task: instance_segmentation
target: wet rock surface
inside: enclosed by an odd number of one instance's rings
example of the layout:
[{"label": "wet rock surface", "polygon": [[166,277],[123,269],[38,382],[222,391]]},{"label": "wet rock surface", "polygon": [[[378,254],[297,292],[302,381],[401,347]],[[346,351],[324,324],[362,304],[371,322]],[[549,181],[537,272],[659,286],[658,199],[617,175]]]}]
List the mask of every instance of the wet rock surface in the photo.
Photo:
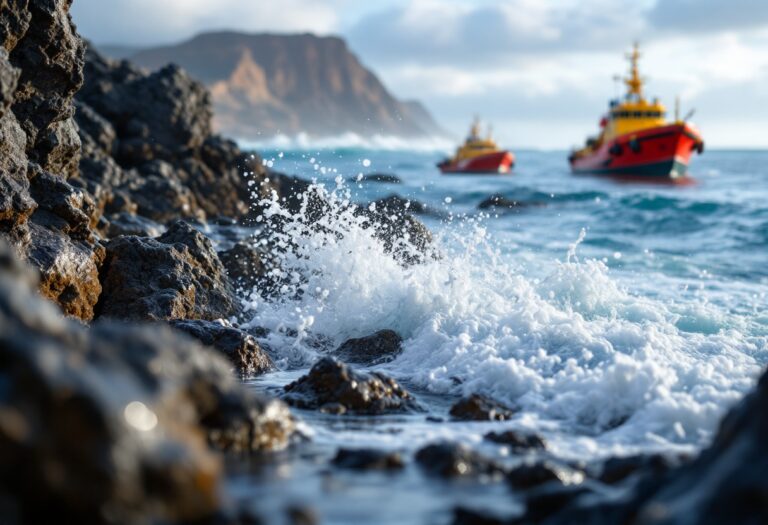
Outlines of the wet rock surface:
[{"label": "wet rock surface", "polygon": [[468,421],[502,421],[510,419],[514,412],[512,409],[486,396],[478,394],[473,394],[460,400],[451,407],[450,414],[454,419]]},{"label": "wet rock surface", "polygon": [[294,430],[293,420],[282,402],[262,398],[244,389],[233,377],[225,360],[191,340],[163,327],[99,323],[89,329],[63,318],[55,307],[32,292],[35,274],[17,261],[7,244],[0,241],[0,374],[4,386],[0,395],[0,459],[5,467],[0,474],[0,491],[6,508],[23,523],[51,522],[123,523],[156,520],[171,523],[214,519],[223,504],[220,493],[221,461],[210,447],[226,450],[266,450],[285,447]]},{"label": "wet rock surface", "polygon": [[415,460],[426,473],[443,478],[470,477],[476,477],[482,475],[494,475],[501,476],[504,471],[503,467],[491,459],[480,454],[468,446],[460,443],[446,442],[441,442],[428,445],[418,450],[415,456]]},{"label": "wet rock surface", "polygon": [[398,184],[402,183],[402,180],[397,175],[390,173],[368,173],[361,176],[355,176],[348,179],[351,182],[363,183],[368,182]]},{"label": "wet rock surface", "polygon": [[332,413],[380,414],[392,412],[412,411],[417,408],[413,397],[393,379],[377,372],[365,373],[353,370],[347,365],[328,356],[319,360],[305,376],[286,386],[283,398],[289,404],[299,408],[316,409]]},{"label": "wet rock surface", "polygon": [[396,358],[402,351],[402,338],[395,332],[391,330],[382,330],[368,336],[350,339],[341,344],[334,352],[334,356],[340,360],[347,363],[369,365],[378,364],[390,361]]},{"label": "wet rock surface", "polygon": [[186,223],[179,221],[172,224],[164,234],[156,239],[131,236],[119,237],[106,244],[106,257],[102,271],[103,290],[98,307],[99,316],[122,319],[139,320],[201,319],[213,320],[238,314],[240,305],[223,267],[209,239]]},{"label": "wet rock surface", "polygon": [[186,320],[176,320],[169,323],[173,328],[184,332],[205,345],[213,348],[229,359],[241,375],[246,376],[258,375],[271,370],[274,366],[270,357],[259,345],[253,336],[224,322],[218,321]]},{"label": "wet rock surface", "polygon": [[269,286],[271,282],[268,275],[269,268],[273,263],[272,259],[266,251],[255,246],[251,243],[238,242],[233,247],[218,254],[221,261],[224,266],[229,277],[237,289],[244,295],[248,295],[255,287],[265,293],[269,293]]},{"label": "wet rock surface", "polygon": [[525,490],[549,483],[553,483],[561,485],[581,483],[585,477],[583,472],[563,464],[547,460],[545,461],[527,462],[512,469],[507,475],[507,480],[512,487],[517,490]]},{"label": "wet rock surface", "polygon": [[511,430],[496,432],[491,432],[485,435],[484,439],[491,442],[511,447],[513,451],[520,452],[534,450],[546,450],[546,443],[544,438],[535,433],[519,432]]},{"label": "wet rock surface", "polygon": [[332,461],[333,465],[338,468],[361,471],[381,470],[385,471],[398,470],[404,468],[405,463],[400,453],[367,448],[363,449],[349,449],[343,448],[338,450]]}]

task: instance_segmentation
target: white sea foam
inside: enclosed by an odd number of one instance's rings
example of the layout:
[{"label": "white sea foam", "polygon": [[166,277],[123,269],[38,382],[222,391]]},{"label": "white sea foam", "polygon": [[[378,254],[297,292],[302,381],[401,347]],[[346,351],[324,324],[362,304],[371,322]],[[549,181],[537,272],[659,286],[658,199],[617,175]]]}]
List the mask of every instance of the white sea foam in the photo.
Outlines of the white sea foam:
[{"label": "white sea foam", "polygon": [[294,150],[299,151],[329,149],[361,149],[383,151],[421,151],[425,152],[440,151],[450,151],[454,146],[454,141],[444,137],[422,137],[418,138],[376,134],[370,137],[365,137],[352,132],[347,132],[337,136],[323,137],[312,137],[303,132],[293,136],[281,134],[261,140],[253,140],[241,139],[237,141],[240,147],[247,150]]},{"label": "white sea foam", "polygon": [[[577,259],[578,242],[573,245],[563,261],[551,261],[543,279],[532,279],[510,256],[501,256],[482,224],[472,220],[443,229],[434,242],[442,256],[408,267],[395,259],[352,212],[344,189],[314,189],[327,197],[332,211],[308,226],[303,215],[291,216],[274,200],[264,218],[280,215],[289,222],[285,234],[275,239],[287,248],[281,265],[287,278],[280,301],[253,300],[254,324],[273,330],[266,342],[281,353],[283,367],[308,366],[318,356],[318,339],[329,348],[350,337],[364,336],[382,328],[394,329],[405,338],[403,355],[385,367],[388,373],[428,392],[456,394],[482,392],[520,408],[519,419],[578,438],[580,451],[601,452],[675,444],[700,446],[709,439],[722,414],[752,386],[768,356],[768,337],[743,331],[745,323],[729,322],[729,315],[714,315],[712,306],[682,305],[671,306],[650,298],[634,295],[616,281],[602,261]],[[690,318],[685,331],[677,326],[682,312]],[[711,330],[714,322],[722,324],[718,330]],[[695,331],[701,323],[707,330]]]}]

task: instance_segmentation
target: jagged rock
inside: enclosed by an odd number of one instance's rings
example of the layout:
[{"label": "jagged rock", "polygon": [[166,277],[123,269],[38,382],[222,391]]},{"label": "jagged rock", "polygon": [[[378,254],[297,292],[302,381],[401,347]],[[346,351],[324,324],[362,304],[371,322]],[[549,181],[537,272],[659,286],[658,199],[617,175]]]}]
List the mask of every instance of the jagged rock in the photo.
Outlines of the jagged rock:
[{"label": "jagged rock", "polygon": [[389,215],[408,213],[433,217],[438,218],[443,218],[446,214],[438,210],[432,208],[421,202],[412,199],[408,199],[395,194],[374,201],[375,209]]},{"label": "jagged rock", "polygon": [[205,214],[199,207],[195,198],[190,189],[183,185],[176,172],[176,168],[167,162],[156,160],[140,166],[141,177],[129,182],[125,187],[129,193],[131,199],[137,206],[137,213],[158,222],[167,222],[179,218],[195,218],[201,220],[205,220]]},{"label": "jagged rock", "polygon": [[223,503],[219,500],[220,460],[208,451],[205,443],[227,450],[257,450],[283,448],[294,430],[294,423],[283,403],[258,397],[241,386],[231,375],[225,360],[189,339],[161,327],[132,327],[122,324],[98,324],[88,329],[62,318],[52,305],[32,293],[33,277],[11,255],[6,245],[0,241],[0,381],[3,385],[0,396],[0,487],[5,509],[24,523],[57,522],[112,523],[191,522],[213,517]]},{"label": "jagged rock", "polygon": [[157,223],[149,219],[129,213],[122,212],[108,216],[109,225],[106,230],[106,236],[111,239],[116,237],[123,236],[156,237],[162,234],[164,227]]},{"label": "jagged rock", "polygon": [[201,233],[182,221],[177,221],[160,237],[156,239],[131,236],[120,237],[109,242],[106,246],[106,257],[102,274],[103,293],[98,306],[99,315],[114,318],[140,320],[198,319],[213,320],[236,315],[240,307],[224,269],[209,240]]},{"label": "jagged rock", "polygon": [[425,472],[431,475],[448,478],[461,477],[474,477],[482,475],[501,475],[504,471],[503,467],[492,460],[478,453],[465,444],[451,442],[441,442],[428,445],[417,451],[415,458],[417,463],[423,468]]},{"label": "jagged rock", "polygon": [[76,33],[69,14],[70,2],[62,0],[46,0],[29,3],[26,8],[31,16],[29,28],[10,50],[10,62],[21,71],[12,109],[27,137],[27,154],[30,160],[41,165],[44,170],[68,177],[76,174],[79,160],[80,141],[72,119],[74,112],[72,98],[83,82],[84,48],[82,41]]},{"label": "jagged rock", "polygon": [[338,450],[336,456],[332,459],[332,464],[338,468],[367,471],[374,470],[398,470],[404,468],[404,462],[402,456],[397,452],[390,452],[374,449],[349,449],[343,448]]},{"label": "jagged rock", "polygon": [[21,72],[10,63],[8,54],[5,49],[0,47],[0,117],[2,117],[9,108],[13,102],[16,89]]},{"label": "jagged rock", "polygon": [[55,230],[38,224],[35,217],[29,225],[31,233],[31,242],[28,251],[28,259],[40,272],[39,290],[41,294],[58,304],[66,315],[89,322],[94,316],[94,308],[100,296],[99,269],[104,256],[104,250],[98,246],[90,245],[84,242],[75,240]]},{"label": "jagged rock", "polygon": [[231,248],[218,254],[231,280],[241,292],[249,292],[258,286],[264,293],[269,282],[268,275],[268,263],[273,264],[270,260],[266,260],[269,256],[265,251],[252,243],[238,242]]},{"label": "jagged rock", "polygon": [[516,452],[532,450],[546,450],[546,443],[542,437],[533,433],[522,433],[512,430],[507,430],[502,432],[491,432],[485,435],[484,439],[495,443],[509,446]]},{"label": "jagged rock", "polygon": [[578,484],[584,480],[584,473],[581,471],[568,466],[559,464],[549,461],[539,461],[532,463],[525,463],[516,467],[507,473],[507,480],[514,489],[519,490],[526,490],[541,485],[552,482],[563,485]]},{"label": "jagged rock", "polygon": [[370,365],[391,361],[402,352],[402,338],[395,332],[391,330],[382,330],[365,337],[350,339],[341,344],[334,352],[334,356],[347,363]]},{"label": "jagged rock", "polygon": [[196,320],[176,320],[170,322],[171,326],[188,334],[207,346],[212,347],[227,357],[235,366],[241,375],[246,376],[259,375],[271,370],[274,366],[270,357],[259,345],[255,338],[248,333],[221,322]]},{"label": "jagged rock", "polygon": [[91,237],[91,227],[95,225],[99,215],[94,202],[88,193],[75,188],[62,178],[36,168],[32,172],[30,191],[38,206],[35,216],[39,224],[45,224],[58,231],[76,240],[88,241]]},{"label": "jagged rock", "polygon": [[467,421],[502,421],[510,419],[514,413],[513,410],[492,399],[482,395],[477,394],[473,394],[468,397],[463,398],[453,405],[450,411],[450,415],[455,419]]},{"label": "jagged rock", "polygon": [[373,229],[377,238],[381,240],[385,249],[405,264],[413,264],[421,262],[431,255],[430,249],[432,242],[432,235],[426,226],[412,216],[404,212],[396,213],[390,213],[385,209],[374,209],[368,208],[359,208],[358,213],[366,219],[364,225]]},{"label": "jagged rock", "polygon": [[378,414],[389,412],[399,412],[412,410],[417,407],[410,394],[394,380],[378,372],[364,373],[355,371],[346,365],[330,357],[326,357],[319,360],[306,375],[285,387],[284,400],[296,407],[339,413]]}]

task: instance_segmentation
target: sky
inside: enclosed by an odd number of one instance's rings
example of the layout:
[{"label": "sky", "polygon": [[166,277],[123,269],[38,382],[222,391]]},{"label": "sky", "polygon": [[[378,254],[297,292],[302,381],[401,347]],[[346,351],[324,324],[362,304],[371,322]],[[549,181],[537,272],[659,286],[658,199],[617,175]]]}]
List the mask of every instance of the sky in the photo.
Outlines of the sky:
[{"label": "sky", "polygon": [[146,46],[176,42],[206,30],[229,29],[256,32],[306,32],[341,35],[364,64],[372,69],[398,98],[421,100],[441,125],[457,137],[463,135],[474,114],[492,122],[498,141],[510,147],[567,148],[583,142],[587,134],[594,133],[609,100],[623,91],[614,78],[627,70],[624,54],[635,40],[642,46],[641,72],[647,78],[646,95],[659,97],[672,113],[675,97],[680,97],[682,115],[694,110],[692,121],[700,128],[709,147],[768,148],[768,0],[248,0],[75,0],[71,12],[81,34],[98,44]]}]

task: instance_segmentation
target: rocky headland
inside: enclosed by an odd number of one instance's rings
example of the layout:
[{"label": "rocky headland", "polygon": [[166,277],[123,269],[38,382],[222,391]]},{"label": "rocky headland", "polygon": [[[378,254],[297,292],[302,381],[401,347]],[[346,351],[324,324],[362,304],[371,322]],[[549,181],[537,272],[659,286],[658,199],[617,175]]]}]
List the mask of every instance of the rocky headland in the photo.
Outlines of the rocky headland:
[{"label": "rocky headland", "polygon": [[[223,247],[203,233],[205,225],[249,225],[261,212],[259,198],[274,194],[289,208],[307,204],[307,182],[266,170],[258,157],[241,151],[235,143],[211,132],[212,100],[207,90],[176,65],[168,65],[151,72],[101,56],[79,37],[69,17],[70,0],[0,1],[0,386],[0,512],[3,523],[271,523],[270,516],[239,508],[227,494],[228,458],[271,458],[279,450],[304,447],[307,439],[299,431],[302,414],[321,413],[323,418],[422,417],[417,393],[377,369],[402,353],[402,336],[388,329],[330,347],[308,372],[269,398],[240,381],[274,369],[273,355],[242,325],[243,291],[276,292],[269,270],[280,248],[263,242],[256,248],[238,238]],[[463,443],[437,441],[408,454],[367,448],[342,448],[329,458],[327,467],[357,473],[376,470],[395,477],[421,471],[425,483],[500,484],[525,504],[523,514],[500,516],[478,508],[455,507],[453,523],[592,523],[597,524],[768,523],[768,447],[768,379],[764,376],[755,390],[725,418],[712,445],[694,459],[669,454],[616,458],[597,464],[568,463],[555,459],[542,436],[509,430],[486,432],[483,452]],[[430,231],[405,211],[410,207],[390,199],[387,205],[354,211],[403,265],[418,264],[429,251]],[[516,410],[486,396],[470,395],[445,408],[444,417],[474,425],[499,425]],[[312,510],[298,507],[287,511],[293,523],[313,522]],[[406,234],[414,238],[418,253],[399,253],[396,240]],[[327,208],[321,197],[314,193],[308,222]],[[286,224],[266,221],[260,228],[283,232]]]}]

